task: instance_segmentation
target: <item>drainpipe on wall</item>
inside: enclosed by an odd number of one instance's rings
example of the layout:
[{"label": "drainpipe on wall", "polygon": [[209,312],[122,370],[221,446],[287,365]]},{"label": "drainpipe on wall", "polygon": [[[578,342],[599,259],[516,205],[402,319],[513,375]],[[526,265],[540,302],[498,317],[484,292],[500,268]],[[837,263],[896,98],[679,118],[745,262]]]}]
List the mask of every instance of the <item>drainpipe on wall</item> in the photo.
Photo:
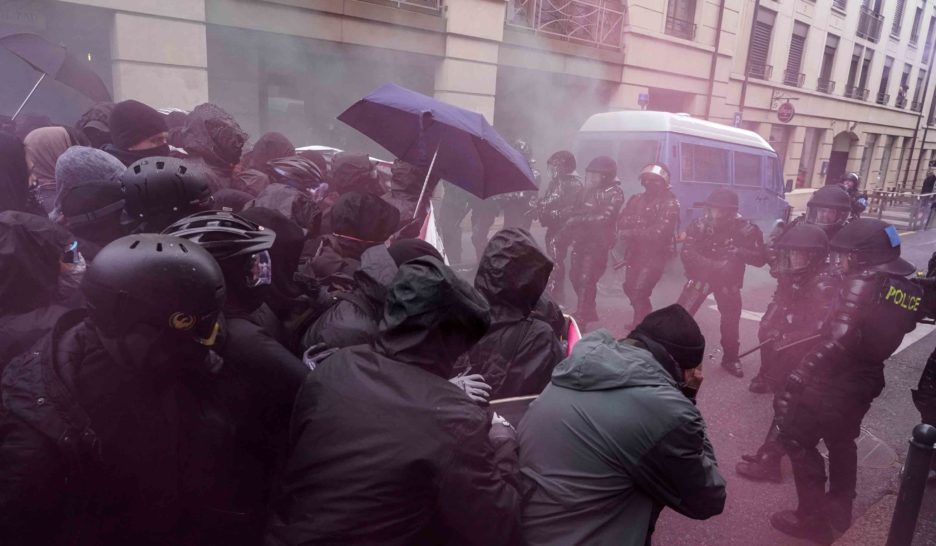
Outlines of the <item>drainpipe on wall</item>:
[{"label": "drainpipe on wall", "polygon": [[[923,115],[923,110],[922,108],[917,117],[917,124],[911,141],[910,152],[910,157],[908,158],[904,176],[903,187],[907,185],[909,178],[910,165],[912,162],[918,134]],[[936,51],[931,50],[928,68],[927,79],[924,85],[922,97],[924,105],[929,94],[928,90],[930,82],[932,78],[933,63],[936,56]],[[924,131],[921,147],[920,158],[922,159],[927,136],[929,128],[928,122]],[[915,180],[919,178],[920,164],[919,159],[915,175]],[[931,46],[936,50],[936,42]]]},{"label": "drainpipe on wall", "polygon": [[723,18],[725,7],[725,0],[720,0],[718,19],[716,27],[716,36],[710,68],[707,99],[704,119],[709,121],[713,97],[715,77],[723,25]]},{"label": "drainpipe on wall", "polygon": [[755,0],[754,8],[751,20],[751,24],[749,40],[747,46],[747,55],[745,59],[745,63],[743,68],[744,72],[744,77],[741,90],[738,109],[743,121],[743,114],[745,103],[746,95],[749,79],[749,57],[753,42],[754,27],[755,27],[760,4],[760,0]]}]

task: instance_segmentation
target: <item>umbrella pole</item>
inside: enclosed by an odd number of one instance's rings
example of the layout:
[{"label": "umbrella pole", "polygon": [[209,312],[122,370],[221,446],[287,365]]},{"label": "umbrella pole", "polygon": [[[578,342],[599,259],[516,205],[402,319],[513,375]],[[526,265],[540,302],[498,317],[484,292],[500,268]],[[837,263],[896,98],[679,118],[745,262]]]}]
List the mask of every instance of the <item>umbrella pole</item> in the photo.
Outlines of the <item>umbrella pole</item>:
[{"label": "umbrella pole", "polygon": [[29,93],[19,107],[13,115],[11,120],[15,120],[27,103],[47,74],[42,73],[40,77],[35,84]]},{"label": "umbrella pole", "polygon": [[417,217],[421,209],[424,199],[428,185],[431,174],[436,160],[439,148],[440,143],[437,147],[435,151],[429,166],[427,173],[414,213],[413,220]]}]

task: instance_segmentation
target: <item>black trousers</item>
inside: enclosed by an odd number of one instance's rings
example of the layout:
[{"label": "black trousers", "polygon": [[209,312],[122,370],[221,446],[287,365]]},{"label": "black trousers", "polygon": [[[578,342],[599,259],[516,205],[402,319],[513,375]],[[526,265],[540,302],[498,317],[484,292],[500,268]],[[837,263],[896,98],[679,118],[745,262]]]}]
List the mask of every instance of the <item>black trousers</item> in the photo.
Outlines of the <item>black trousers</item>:
[{"label": "black trousers", "polygon": [[694,315],[699,309],[709,293],[714,295],[720,315],[720,324],[721,344],[725,360],[733,360],[738,357],[740,345],[740,336],[739,332],[742,307],[740,286],[720,285],[715,286],[697,281],[689,281],[683,290],[677,302],[685,308],[689,313]]},{"label": "black trousers", "polygon": [[642,321],[644,317],[652,311],[652,305],[650,300],[653,290],[661,278],[666,264],[666,256],[649,259],[640,256],[635,259],[633,265],[626,266],[625,279],[623,285],[623,291],[630,301],[634,311],[632,324],[636,325]]},{"label": "black trousers", "polygon": [[577,242],[572,244],[572,253],[570,271],[570,279],[577,298],[576,317],[585,322],[598,320],[596,300],[597,294],[597,283],[606,271],[610,248],[605,245],[583,244]]}]

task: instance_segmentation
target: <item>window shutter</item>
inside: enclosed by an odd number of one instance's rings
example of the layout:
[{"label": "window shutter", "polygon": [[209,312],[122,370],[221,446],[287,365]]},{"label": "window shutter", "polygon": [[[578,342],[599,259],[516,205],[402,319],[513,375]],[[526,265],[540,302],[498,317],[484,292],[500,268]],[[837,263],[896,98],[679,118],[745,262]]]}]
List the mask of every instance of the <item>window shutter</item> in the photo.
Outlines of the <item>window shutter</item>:
[{"label": "window shutter", "polygon": [[755,71],[763,71],[767,63],[769,49],[772,30],[772,25],[763,22],[757,21],[754,26],[749,60],[750,68]]},{"label": "window shutter", "polygon": [[896,0],[896,9],[892,26],[891,34],[895,35],[899,35],[901,28],[903,16],[904,16],[905,0]]}]

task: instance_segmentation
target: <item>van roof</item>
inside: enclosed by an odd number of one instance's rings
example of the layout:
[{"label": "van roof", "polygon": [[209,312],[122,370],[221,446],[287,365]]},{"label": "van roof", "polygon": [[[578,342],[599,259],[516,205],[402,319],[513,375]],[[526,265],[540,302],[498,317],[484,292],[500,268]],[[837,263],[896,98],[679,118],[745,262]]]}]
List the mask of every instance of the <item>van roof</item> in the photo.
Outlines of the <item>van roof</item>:
[{"label": "van roof", "polygon": [[687,114],[677,114],[666,112],[642,111],[618,111],[596,114],[589,117],[581,127],[580,132],[671,132],[768,150],[774,152],[773,148],[758,134],[751,131],[694,118]]}]

